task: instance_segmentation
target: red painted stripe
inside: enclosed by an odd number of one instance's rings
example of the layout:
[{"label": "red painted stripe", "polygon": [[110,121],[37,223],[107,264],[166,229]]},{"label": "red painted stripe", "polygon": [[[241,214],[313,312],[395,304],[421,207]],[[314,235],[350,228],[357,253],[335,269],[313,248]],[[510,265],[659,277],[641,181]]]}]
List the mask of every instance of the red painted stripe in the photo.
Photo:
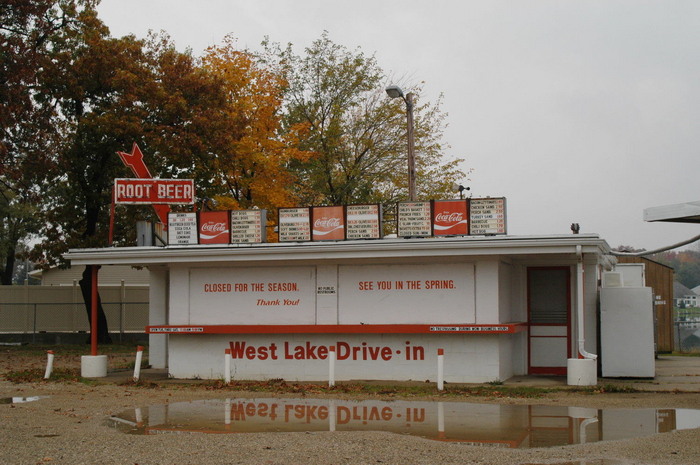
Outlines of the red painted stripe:
[{"label": "red painted stripe", "polygon": [[146,332],[150,334],[302,334],[371,334],[376,333],[405,334],[513,334],[526,330],[527,326],[525,323],[509,323],[507,324],[479,325],[458,324],[450,325],[360,325],[176,325],[146,326]]}]

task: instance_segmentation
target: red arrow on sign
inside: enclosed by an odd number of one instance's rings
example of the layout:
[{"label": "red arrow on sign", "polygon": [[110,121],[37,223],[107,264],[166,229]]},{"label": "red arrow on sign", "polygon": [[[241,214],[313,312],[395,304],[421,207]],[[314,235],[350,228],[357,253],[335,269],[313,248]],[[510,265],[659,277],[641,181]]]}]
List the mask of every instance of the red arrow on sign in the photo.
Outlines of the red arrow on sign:
[{"label": "red arrow on sign", "polygon": [[[147,179],[153,178],[143,160],[143,155],[137,144],[134,142],[131,153],[121,152],[117,152],[117,153],[125,165],[130,168],[138,178]],[[158,217],[167,230],[168,218],[168,214],[171,208],[167,205],[159,204],[154,204],[153,207]]]},{"label": "red arrow on sign", "polygon": [[132,153],[121,152],[117,152],[124,164],[131,169],[134,174],[139,178],[153,178],[143,160],[143,155],[136,143],[134,143],[132,149]]}]

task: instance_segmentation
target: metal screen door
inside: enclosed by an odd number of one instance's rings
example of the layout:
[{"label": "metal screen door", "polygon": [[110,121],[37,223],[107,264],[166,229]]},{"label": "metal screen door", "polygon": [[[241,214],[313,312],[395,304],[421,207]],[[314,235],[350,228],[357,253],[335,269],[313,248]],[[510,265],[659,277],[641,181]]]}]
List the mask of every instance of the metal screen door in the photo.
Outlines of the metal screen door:
[{"label": "metal screen door", "polygon": [[534,267],[528,269],[528,321],[529,325],[528,352],[528,373],[533,374],[551,374],[562,375],[566,374],[567,360],[570,356],[570,312],[571,306],[570,271],[569,267]]}]

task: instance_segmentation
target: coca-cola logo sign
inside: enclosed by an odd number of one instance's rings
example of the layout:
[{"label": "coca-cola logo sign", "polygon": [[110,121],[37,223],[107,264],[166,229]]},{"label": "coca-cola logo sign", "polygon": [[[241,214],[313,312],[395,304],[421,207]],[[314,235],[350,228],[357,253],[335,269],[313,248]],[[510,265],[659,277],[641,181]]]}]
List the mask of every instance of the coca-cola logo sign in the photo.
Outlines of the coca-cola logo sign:
[{"label": "coca-cola logo sign", "polygon": [[314,207],[312,210],[312,240],[343,240],[345,236],[344,207],[340,206],[325,206],[321,207]]},{"label": "coca-cola logo sign", "polygon": [[199,224],[199,233],[200,243],[208,244],[221,243],[229,243],[229,223],[228,212],[218,211],[214,212],[204,212],[200,213]]},{"label": "coca-cola logo sign", "polygon": [[464,235],[468,234],[468,210],[466,201],[435,201],[434,206],[433,229],[434,235]]},{"label": "coca-cola logo sign", "polygon": [[221,223],[211,222],[204,223],[201,227],[202,231],[216,233],[222,233],[227,231],[226,223],[220,222]]},{"label": "coca-cola logo sign", "polygon": [[444,212],[436,214],[435,218],[435,222],[446,223],[451,223],[460,222],[464,220],[464,214],[460,212]]},{"label": "coca-cola logo sign", "polygon": [[341,222],[339,218],[332,217],[334,218],[322,218],[315,220],[314,224],[314,228],[333,229],[337,228],[341,226]]}]

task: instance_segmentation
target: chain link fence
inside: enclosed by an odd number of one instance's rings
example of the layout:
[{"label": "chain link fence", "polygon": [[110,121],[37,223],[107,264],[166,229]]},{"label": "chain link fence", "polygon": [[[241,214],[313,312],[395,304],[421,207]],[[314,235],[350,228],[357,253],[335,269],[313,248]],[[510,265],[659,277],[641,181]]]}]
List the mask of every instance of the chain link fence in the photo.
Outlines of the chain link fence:
[{"label": "chain link fence", "polygon": [[680,352],[700,352],[700,321],[689,321],[674,321],[675,328],[674,335],[676,350]]}]

